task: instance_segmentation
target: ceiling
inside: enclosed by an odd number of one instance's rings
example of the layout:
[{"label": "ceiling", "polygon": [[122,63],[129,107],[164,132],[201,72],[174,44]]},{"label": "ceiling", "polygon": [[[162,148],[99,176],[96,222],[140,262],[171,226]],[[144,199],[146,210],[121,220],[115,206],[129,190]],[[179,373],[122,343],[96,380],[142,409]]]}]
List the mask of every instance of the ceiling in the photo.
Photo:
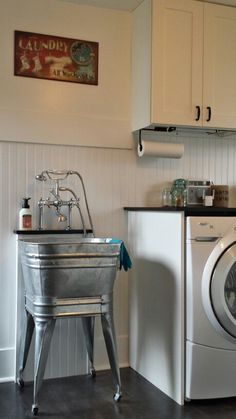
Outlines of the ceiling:
[{"label": "ceiling", "polygon": [[236,7],[236,0],[199,0],[202,1],[211,3],[215,3],[227,5]]},{"label": "ceiling", "polygon": [[122,10],[131,11],[135,9],[143,0],[59,0],[73,3],[86,5],[99,7],[115,9]]},{"label": "ceiling", "polygon": [[[131,11],[135,9],[143,0],[59,0],[73,3],[86,5],[98,7],[109,8],[113,9]],[[207,2],[223,4],[227,5],[234,6],[236,7],[236,0],[199,0]]]}]

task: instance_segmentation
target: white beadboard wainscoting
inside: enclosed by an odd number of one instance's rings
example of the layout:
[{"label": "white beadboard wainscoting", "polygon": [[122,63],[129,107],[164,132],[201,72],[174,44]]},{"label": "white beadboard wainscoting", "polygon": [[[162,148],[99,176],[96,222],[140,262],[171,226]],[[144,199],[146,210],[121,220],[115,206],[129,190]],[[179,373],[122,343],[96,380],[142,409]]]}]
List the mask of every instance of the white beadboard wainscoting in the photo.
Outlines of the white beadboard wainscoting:
[{"label": "white beadboard wainscoting", "polygon": [[[89,204],[97,236],[116,237],[127,240],[127,217],[122,207],[127,206],[159,205],[161,201],[161,189],[175,179],[181,177],[197,179],[210,179],[217,184],[230,184],[230,206],[236,205],[236,170],[235,166],[236,152],[236,135],[221,138],[214,135],[185,133],[177,135],[169,134],[156,135],[162,141],[169,140],[185,143],[185,152],[182,159],[167,159],[151,157],[138,158],[135,150],[109,149],[87,147],[47,145],[6,142],[0,142],[0,186],[1,190],[0,211],[0,368],[0,381],[14,380],[15,350],[17,253],[16,235],[12,232],[18,226],[18,215],[22,198],[30,195],[34,226],[37,227],[36,206],[41,196],[47,197],[49,186],[47,182],[43,185],[35,180],[35,175],[46,169],[71,169],[80,172],[84,180]],[[84,373],[86,369],[86,355],[80,327],[80,319],[58,320],[48,360],[46,377],[56,377]],[[128,314],[128,273],[120,271],[115,285],[114,305],[115,321],[119,352],[120,366],[129,365],[128,350],[129,323]],[[95,344],[95,364],[97,369],[108,368],[108,362],[98,318],[97,322]],[[78,180],[73,180],[71,186],[76,190]],[[55,218],[50,213],[55,226]],[[76,216],[74,222],[76,226]]]}]

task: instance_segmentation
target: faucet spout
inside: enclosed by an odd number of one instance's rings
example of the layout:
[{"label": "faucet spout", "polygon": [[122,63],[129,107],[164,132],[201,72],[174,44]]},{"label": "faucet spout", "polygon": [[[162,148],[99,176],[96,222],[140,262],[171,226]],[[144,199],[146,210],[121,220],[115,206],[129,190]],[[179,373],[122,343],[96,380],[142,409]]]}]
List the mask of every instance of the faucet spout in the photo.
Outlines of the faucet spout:
[{"label": "faucet spout", "polygon": [[58,210],[57,208],[56,213],[58,216],[58,222],[63,222],[67,221],[67,217],[59,211],[59,208]]}]

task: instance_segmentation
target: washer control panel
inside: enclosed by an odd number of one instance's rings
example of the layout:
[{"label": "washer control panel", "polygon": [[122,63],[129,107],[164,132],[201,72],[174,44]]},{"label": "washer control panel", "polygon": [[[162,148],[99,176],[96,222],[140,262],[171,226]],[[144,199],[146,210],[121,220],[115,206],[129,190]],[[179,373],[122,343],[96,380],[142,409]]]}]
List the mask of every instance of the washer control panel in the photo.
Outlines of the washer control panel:
[{"label": "washer control panel", "polygon": [[186,218],[186,240],[207,241],[213,241],[224,236],[230,229],[236,232],[236,217],[198,217],[190,216]]}]

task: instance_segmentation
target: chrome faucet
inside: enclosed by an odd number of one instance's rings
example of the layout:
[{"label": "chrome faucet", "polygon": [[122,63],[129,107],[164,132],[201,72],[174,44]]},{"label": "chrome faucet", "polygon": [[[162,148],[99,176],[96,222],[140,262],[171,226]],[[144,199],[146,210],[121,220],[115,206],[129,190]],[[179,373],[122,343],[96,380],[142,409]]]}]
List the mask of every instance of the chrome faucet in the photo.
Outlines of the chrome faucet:
[{"label": "chrome faucet", "polygon": [[[38,202],[39,212],[39,222],[38,229],[43,231],[43,212],[45,206],[50,208],[54,208],[58,217],[58,222],[63,222],[67,221],[67,225],[66,229],[69,230],[71,229],[72,219],[72,208],[77,207],[80,217],[82,225],[84,236],[88,233],[85,225],[85,221],[80,207],[80,200],[73,190],[70,188],[61,186],[58,182],[64,181],[70,175],[77,175],[79,178],[82,186],[86,208],[91,231],[94,236],[95,234],[91,217],[88,204],[87,199],[84,183],[81,175],[77,171],[65,170],[45,170],[35,177],[38,181],[47,181],[48,179],[54,181],[55,183],[54,187],[49,191],[50,194],[48,198],[46,199],[41,198]],[[72,197],[70,200],[63,200],[60,195],[60,192],[67,192],[71,193]],[[67,217],[62,211],[62,207],[67,207]]]}]

